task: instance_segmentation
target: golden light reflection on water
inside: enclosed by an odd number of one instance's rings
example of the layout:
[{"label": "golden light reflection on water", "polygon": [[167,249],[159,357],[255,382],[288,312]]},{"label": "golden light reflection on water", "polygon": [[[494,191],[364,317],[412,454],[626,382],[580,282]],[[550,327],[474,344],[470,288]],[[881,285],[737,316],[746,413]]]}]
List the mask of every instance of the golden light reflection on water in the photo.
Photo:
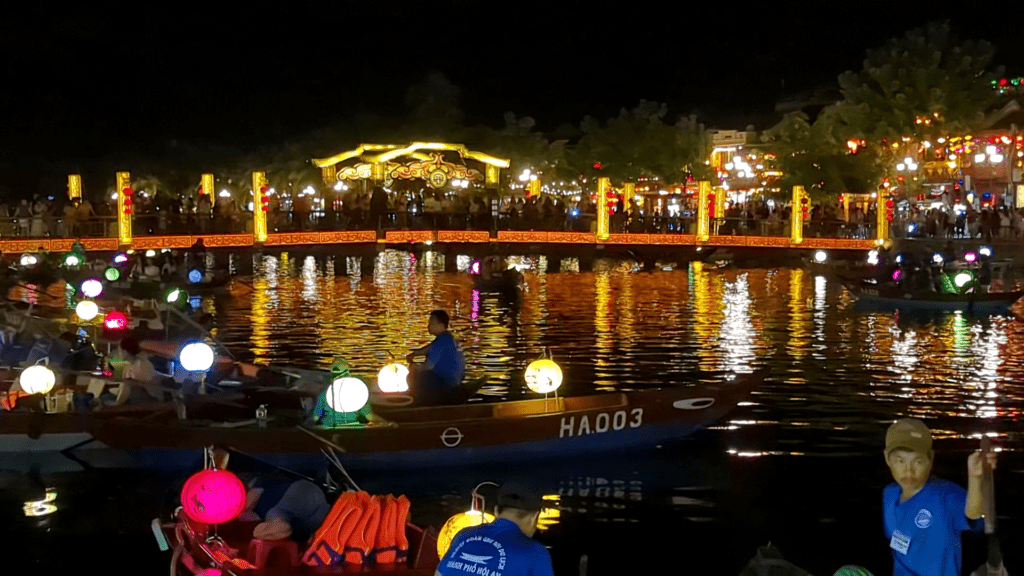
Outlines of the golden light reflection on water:
[{"label": "golden light reflection on water", "polygon": [[787,348],[792,357],[799,362],[805,355],[809,344],[806,323],[809,316],[804,295],[805,270],[801,269],[794,269],[789,271],[789,329],[790,335]]},{"label": "golden light reflection on water", "polygon": [[596,387],[607,386],[614,386],[616,382],[608,378],[610,374],[606,371],[613,365],[613,343],[611,331],[611,285],[610,272],[603,271],[595,273],[594,286],[595,293],[594,304],[594,326],[596,334],[595,375],[595,382]]},{"label": "golden light reflection on water", "polygon": [[[964,425],[958,434],[976,434],[978,427],[1021,415],[1024,393],[1024,325],[1010,319],[941,314],[919,319],[906,313],[855,310],[842,286],[800,270],[720,269],[693,262],[687,270],[638,273],[626,265],[579,273],[544,273],[533,258],[523,272],[527,288],[518,305],[474,290],[469,274],[446,274],[440,257],[389,251],[380,254],[373,276],[358,276],[358,268],[339,259],[333,264],[357,275],[335,277],[331,267],[305,258],[269,257],[260,263],[250,289],[232,289],[233,300],[220,303],[216,309],[223,339],[261,362],[326,367],[333,356],[346,356],[359,374],[372,376],[384,362],[385,351],[399,357],[431,340],[425,329],[428,312],[438,307],[452,314],[452,331],[466,351],[469,374],[488,374],[487,394],[502,395],[522,383],[510,381],[544,347],[549,348],[567,375],[566,394],[674,385],[689,380],[695,370],[743,370],[766,366],[776,369],[751,403],[740,407],[725,427],[730,434],[745,434],[747,430],[775,428],[794,435],[792,452],[814,452],[801,443],[820,440],[814,435],[835,435],[848,443],[877,443],[879,421],[897,417],[952,418]],[[741,452],[773,453],[779,447],[757,445],[756,435],[734,449]],[[871,434],[854,440],[859,426]]]}]

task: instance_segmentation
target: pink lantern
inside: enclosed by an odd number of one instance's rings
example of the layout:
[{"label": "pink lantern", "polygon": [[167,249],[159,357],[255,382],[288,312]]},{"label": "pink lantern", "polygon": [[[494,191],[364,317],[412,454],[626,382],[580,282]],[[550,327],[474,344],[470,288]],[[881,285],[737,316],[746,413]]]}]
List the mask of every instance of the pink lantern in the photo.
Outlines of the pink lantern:
[{"label": "pink lantern", "polygon": [[232,473],[222,470],[204,470],[195,474],[185,483],[181,496],[181,502],[187,516],[195,521],[207,524],[220,524],[236,518],[244,508],[246,497],[245,487],[239,478]]}]

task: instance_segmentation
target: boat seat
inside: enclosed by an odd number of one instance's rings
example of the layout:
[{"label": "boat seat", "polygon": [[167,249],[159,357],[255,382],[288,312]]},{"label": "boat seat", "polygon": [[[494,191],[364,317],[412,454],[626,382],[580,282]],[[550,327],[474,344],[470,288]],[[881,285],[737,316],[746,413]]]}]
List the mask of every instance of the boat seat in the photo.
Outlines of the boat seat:
[{"label": "boat seat", "polygon": [[497,404],[493,404],[493,417],[498,418],[510,418],[538,414],[542,414],[554,412],[560,412],[564,410],[564,398],[550,398],[548,399],[534,399],[522,401],[514,401]]},{"label": "boat seat", "polygon": [[626,406],[628,403],[626,395],[622,393],[607,393],[576,397],[568,397],[564,398],[565,404],[565,411],[569,412],[576,411],[600,408],[613,408]]},{"label": "boat seat", "polygon": [[260,568],[273,567],[293,567],[299,565],[299,557],[297,543],[289,538],[280,540],[268,540],[254,539],[250,541],[247,558],[250,563]]}]

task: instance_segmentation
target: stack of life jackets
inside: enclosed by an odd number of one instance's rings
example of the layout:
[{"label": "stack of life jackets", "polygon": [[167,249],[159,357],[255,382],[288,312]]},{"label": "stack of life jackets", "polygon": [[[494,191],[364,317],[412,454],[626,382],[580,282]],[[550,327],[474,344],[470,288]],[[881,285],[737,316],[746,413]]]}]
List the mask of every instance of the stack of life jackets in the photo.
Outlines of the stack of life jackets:
[{"label": "stack of life jackets", "polygon": [[405,496],[374,496],[361,491],[343,493],[332,507],[321,527],[315,533],[303,558],[303,563],[312,566],[320,566],[344,564],[367,566],[405,562],[408,555],[408,542],[405,531],[410,502]]}]

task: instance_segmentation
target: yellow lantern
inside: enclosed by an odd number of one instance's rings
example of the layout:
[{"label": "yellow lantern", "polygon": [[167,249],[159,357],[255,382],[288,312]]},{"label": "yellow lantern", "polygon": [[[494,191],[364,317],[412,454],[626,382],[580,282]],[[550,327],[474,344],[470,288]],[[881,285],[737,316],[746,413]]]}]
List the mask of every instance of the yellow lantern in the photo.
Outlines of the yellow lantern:
[{"label": "yellow lantern", "polygon": [[390,363],[382,368],[378,374],[378,387],[382,393],[396,393],[407,392],[409,389],[407,378],[409,374],[409,369],[404,365],[396,363]]},{"label": "yellow lantern", "polygon": [[494,516],[488,513],[477,510],[471,510],[463,513],[457,514],[449,519],[441,528],[437,537],[437,550],[439,559],[444,557],[456,535],[462,530],[469,527],[482,525],[494,521]]},{"label": "yellow lantern", "polygon": [[19,383],[23,391],[29,394],[46,394],[50,392],[55,384],[55,376],[52,370],[43,365],[33,365],[25,369],[21,374],[19,378]]},{"label": "yellow lantern", "polygon": [[563,379],[562,372],[559,366],[551,359],[544,358],[533,362],[527,367],[525,374],[525,379],[527,386],[531,391],[539,393],[546,394],[553,392],[559,388]]},{"label": "yellow lantern", "polygon": [[86,321],[93,320],[98,315],[99,311],[98,307],[94,302],[87,300],[83,300],[76,305],[76,313],[81,320]]}]

